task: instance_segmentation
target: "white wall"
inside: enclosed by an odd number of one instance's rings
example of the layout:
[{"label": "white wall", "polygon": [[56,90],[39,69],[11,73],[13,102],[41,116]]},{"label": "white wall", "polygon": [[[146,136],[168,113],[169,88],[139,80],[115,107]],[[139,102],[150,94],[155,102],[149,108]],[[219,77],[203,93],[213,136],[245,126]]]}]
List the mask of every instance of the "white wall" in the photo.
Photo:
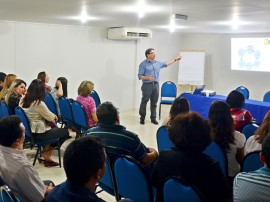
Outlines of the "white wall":
[{"label": "white wall", "polygon": [[[58,77],[63,76],[68,79],[68,89],[69,97],[76,98],[77,92],[77,88],[82,80],[90,80],[95,83],[95,88],[101,97],[101,101],[112,101],[115,105],[121,109],[129,109],[138,108],[140,100],[140,82],[137,78],[138,64],[145,58],[144,53],[145,49],[152,47],[156,49],[158,60],[165,61],[179,54],[181,38],[179,34],[159,33],[154,33],[152,39],[147,39],[135,41],[115,41],[107,39],[107,28],[97,28],[74,26],[11,22],[0,22],[0,53],[1,57],[0,64],[0,71],[7,73],[15,73],[29,85],[32,80],[36,78],[38,72],[46,70],[50,77],[49,85],[53,86]],[[170,68],[163,70],[161,74],[161,83],[167,80],[177,81],[178,63]]]},{"label": "white wall", "polygon": [[230,57],[231,59],[231,50],[230,52],[231,43],[230,39],[233,37],[269,37],[269,33],[264,34],[252,34],[240,35],[218,34],[186,34],[182,36],[182,49],[199,50],[206,50],[205,76],[205,80],[206,88],[215,90],[219,94],[226,95],[232,90],[239,86],[244,86],[248,88],[250,92],[250,98],[257,100],[262,100],[264,93],[270,90],[270,79],[269,81],[270,73],[268,72],[258,72],[236,71],[232,71],[231,68]]}]

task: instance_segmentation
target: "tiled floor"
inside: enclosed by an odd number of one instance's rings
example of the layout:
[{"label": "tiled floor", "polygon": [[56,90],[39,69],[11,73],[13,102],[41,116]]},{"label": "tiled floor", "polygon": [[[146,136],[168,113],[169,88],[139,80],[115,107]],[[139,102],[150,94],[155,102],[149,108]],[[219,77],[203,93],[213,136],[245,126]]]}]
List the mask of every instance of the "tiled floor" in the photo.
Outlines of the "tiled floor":
[{"label": "tiled floor", "polygon": [[[156,139],[156,132],[163,120],[165,116],[167,116],[169,112],[170,106],[162,105],[162,116],[160,122],[159,120],[159,125],[155,125],[150,122],[150,114],[148,110],[147,114],[148,118],[145,121],[145,125],[139,125],[139,118],[138,111],[133,110],[129,111],[120,111],[120,119],[121,125],[126,126],[128,130],[132,131],[138,134],[141,140],[146,146],[150,147],[157,148]],[[51,179],[56,185],[62,182],[66,179],[65,173],[63,168],[55,167],[48,168],[44,167],[44,165],[37,162],[35,167],[39,174],[42,180]],[[108,202],[115,201],[114,197],[109,195],[104,192],[100,192],[99,196]],[[64,151],[66,147],[70,142],[74,140],[74,138],[67,140],[62,146],[60,150]],[[29,158],[33,157],[33,151],[28,151],[27,153]],[[71,136],[75,137],[75,134],[71,132]],[[57,160],[57,156],[55,156],[54,159]],[[32,159],[29,160],[32,161]]]}]

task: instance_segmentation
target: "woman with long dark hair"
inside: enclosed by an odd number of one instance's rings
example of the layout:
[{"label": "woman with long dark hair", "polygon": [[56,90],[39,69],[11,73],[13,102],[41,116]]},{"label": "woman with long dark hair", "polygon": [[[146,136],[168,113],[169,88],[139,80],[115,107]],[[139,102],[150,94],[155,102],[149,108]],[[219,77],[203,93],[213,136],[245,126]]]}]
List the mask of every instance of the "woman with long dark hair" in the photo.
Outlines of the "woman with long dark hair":
[{"label": "woman with long dark hair", "polygon": [[168,130],[168,135],[174,146],[171,150],[164,150],[160,152],[158,159],[155,163],[152,174],[152,183],[157,188],[156,201],[161,202],[163,201],[163,187],[164,183],[168,177],[180,176],[189,183],[194,185],[203,195],[205,197],[205,201],[229,201],[231,197],[230,190],[218,162],[215,161],[203,152],[211,142],[211,129],[209,123],[203,119],[200,115],[194,112],[189,112],[189,113],[177,115]]},{"label": "woman with long dark hair", "polygon": [[230,183],[232,183],[235,176],[239,173],[240,169],[240,164],[239,164],[242,160],[244,156],[244,146],[246,139],[244,135],[238,131],[236,131],[233,119],[230,113],[229,105],[222,101],[214,101],[211,105],[208,116],[210,124],[213,130],[214,134],[214,141],[226,152],[228,160],[228,177]]},{"label": "woman with long dark hair", "polygon": [[[61,146],[68,137],[69,137],[69,133],[67,129],[57,128],[58,127],[52,128],[46,124],[47,121],[51,122],[53,121],[57,121],[58,117],[49,110],[44,102],[45,96],[45,87],[43,82],[39,79],[34,79],[31,83],[24,98],[21,99],[20,105],[25,112],[30,122],[31,130],[34,135],[34,139],[43,141],[54,138],[60,138],[59,142]],[[55,145],[47,145],[43,147],[43,150],[48,152],[43,153],[42,155],[44,159],[44,164],[46,167],[53,166],[58,166],[58,163],[53,161],[51,158],[52,152],[53,154],[53,149]]]},{"label": "woman with long dark hair", "polygon": [[174,100],[172,105],[170,109],[169,116],[165,118],[162,125],[171,125],[171,124],[176,116],[179,114],[183,114],[188,113],[190,109],[188,100],[186,98],[182,97],[179,97]]},{"label": "woman with long dark hair", "polygon": [[61,115],[59,105],[59,99],[62,95],[63,96],[67,98],[68,97],[67,88],[67,84],[68,82],[66,78],[64,77],[59,77],[56,81],[55,86],[50,93],[51,93],[52,96],[56,104],[57,109],[58,113],[58,115]]}]

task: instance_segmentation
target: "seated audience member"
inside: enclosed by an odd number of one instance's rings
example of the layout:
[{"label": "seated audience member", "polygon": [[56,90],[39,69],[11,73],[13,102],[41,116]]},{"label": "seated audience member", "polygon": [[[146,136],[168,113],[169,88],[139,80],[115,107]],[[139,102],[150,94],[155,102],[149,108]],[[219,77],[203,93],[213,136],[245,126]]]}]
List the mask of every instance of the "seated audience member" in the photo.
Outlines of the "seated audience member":
[{"label": "seated audience member", "polygon": [[120,125],[119,113],[116,107],[110,102],[104,102],[97,108],[98,126],[92,128],[87,131],[87,135],[92,135],[98,137],[104,142],[107,154],[112,158],[112,162],[116,157],[123,155],[128,155],[132,156],[137,160],[144,164],[150,164],[154,162],[157,158],[158,154],[156,150],[152,148],[147,148],[140,140],[137,134],[134,133],[127,130],[124,126]]},{"label": "seated audience member", "polygon": [[2,90],[4,82],[6,75],[4,72],[0,72],[0,92]]},{"label": "seated audience member", "polygon": [[266,114],[261,125],[259,127],[255,132],[255,134],[249,137],[246,142],[245,147],[245,155],[253,151],[260,150],[261,150],[262,145],[261,145],[263,140],[270,131],[270,109]]},{"label": "seated audience member", "polygon": [[15,109],[19,104],[21,98],[25,95],[26,91],[26,85],[25,81],[24,81],[20,79],[16,79],[16,80],[12,82],[11,86],[9,91],[5,97],[5,102],[8,106],[10,110],[11,114],[15,114]]},{"label": "seated audience member", "polygon": [[208,116],[210,124],[212,127],[214,134],[214,141],[226,152],[228,161],[228,177],[230,185],[232,185],[234,177],[239,173],[240,169],[240,164],[239,164],[242,160],[244,156],[244,146],[246,139],[244,135],[238,131],[236,131],[232,117],[230,113],[229,105],[222,101],[215,101],[211,104]]},{"label": "seated audience member", "polygon": [[226,100],[227,104],[229,104],[230,108],[230,112],[235,124],[235,129],[238,131],[242,132],[242,130],[244,127],[246,125],[252,122],[253,119],[251,113],[247,110],[243,109],[245,103],[245,99],[243,94],[235,90],[234,90],[230,92]]},{"label": "seated audience member", "polygon": [[240,173],[235,177],[233,189],[233,195],[234,201],[242,201],[240,202],[247,201],[252,201],[265,202],[270,200],[270,135],[268,135],[263,139],[262,146],[262,151],[260,154],[260,160],[264,163],[264,167],[252,172],[244,172]]},{"label": "seated audience member", "polygon": [[58,113],[58,115],[61,115],[59,105],[59,99],[62,95],[63,96],[67,98],[68,97],[67,90],[67,84],[68,82],[66,78],[64,77],[59,77],[56,82],[54,87],[51,92],[50,92],[56,104],[57,109]]},{"label": "seated audience member", "polygon": [[87,117],[88,122],[88,126],[91,127],[96,126],[98,121],[96,113],[96,107],[94,99],[90,96],[90,93],[93,91],[94,85],[91,81],[83,81],[80,85],[78,89],[78,96],[76,100],[82,104],[85,110]]},{"label": "seated audience member", "polygon": [[79,202],[101,202],[105,201],[99,198],[98,198],[95,192],[97,184],[104,174],[106,165],[106,156],[104,148],[102,144],[98,138],[86,136],[75,140],[68,145],[65,151],[63,159],[64,168],[67,178],[67,180],[61,184],[55,187],[52,191],[47,197],[46,202],[55,202],[59,201],[72,202],[78,201]]},{"label": "seated audience member", "polygon": [[[44,84],[40,79],[35,79],[30,84],[26,95],[21,100],[19,105],[23,108],[30,122],[31,130],[34,136],[34,140],[45,141],[54,138],[60,138],[59,142],[61,146],[65,141],[65,140],[69,138],[69,133],[67,129],[58,128],[56,127],[52,128],[46,123],[49,122],[56,121],[58,120],[57,116],[50,111],[44,102],[45,94],[45,89]],[[58,166],[59,164],[51,159],[52,154],[53,152],[53,148],[57,145],[47,145],[43,147],[44,152],[42,155],[44,159],[44,163],[45,167]]]},{"label": "seated audience member", "polygon": [[19,116],[12,115],[7,117],[0,120],[0,174],[4,181],[21,201],[34,202],[40,202],[52,189],[52,185],[48,186],[45,186],[34,167],[29,162],[24,151],[23,152],[23,147],[25,136],[25,128],[21,121]]},{"label": "seated audience member", "polygon": [[49,78],[48,74],[44,71],[39,73],[38,74],[37,79],[39,79],[44,83],[45,87],[45,92],[47,93],[51,92],[52,88],[52,87],[46,84],[49,82]]},{"label": "seated audience member", "polygon": [[199,114],[192,112],[185,114],[181,114],[177,115],[168,130],[168,135],[174,146],[171,150],[165,150],[160,152],[158,159],[154,165],[152,176],[152,183],[157,189],[156,201],[158,202],[163,201],[163,186],[168,177],[180,176],[193,185],[205,196],[205,201],[221,201],[226,199],[230,199],[231,195],[227,182],[218,163],[202,152],[211,142],[211,131],[209,125]]},{"label": "seated audience member", "polygon": [[176,116],[179,114],[188,113],[189,111],[189,103],[187,99],[183,97],[177,97],[173,102],[172,107],[171,105],[169,116],[165,118],[165,119],[162,124],[163,125],[171,125],[171,124]]},{"label": "seated audience member", "polygon": [[17,77],[16,75],[12,74],[8,74],[5,78],[4,82],[3,87],[0,93],[0,99],[2,102],[5,98],[6,94],[7,94],[10,87],[12,83]]}]

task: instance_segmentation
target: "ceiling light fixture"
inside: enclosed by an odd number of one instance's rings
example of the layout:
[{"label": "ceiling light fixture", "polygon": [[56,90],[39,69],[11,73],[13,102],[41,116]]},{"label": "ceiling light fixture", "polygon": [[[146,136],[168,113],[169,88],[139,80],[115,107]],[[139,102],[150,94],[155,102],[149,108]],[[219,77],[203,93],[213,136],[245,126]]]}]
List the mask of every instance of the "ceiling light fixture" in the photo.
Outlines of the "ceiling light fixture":
[{"label": "ceiling light fixture", "polygon": [[169,27],[170,31],[170,32],[174,32],[176,28],[175,21],[173,18],[171,18]]},{"label": "ceiling light fixture", "polygon": [[138,7],[137,5],[138,9],[138,14],[139,18],[143,18],[145,13],[145,6],[146,8],[145,1],[143,0],[139,0],[138,3]]},{"label": "ceiling light fixture", "polygon": [[85,11],[82,11],[81,15],[79,17],[80,21],[83,23],[87,22],[89,17],[87,14],[88,13],[84,10]]}]

